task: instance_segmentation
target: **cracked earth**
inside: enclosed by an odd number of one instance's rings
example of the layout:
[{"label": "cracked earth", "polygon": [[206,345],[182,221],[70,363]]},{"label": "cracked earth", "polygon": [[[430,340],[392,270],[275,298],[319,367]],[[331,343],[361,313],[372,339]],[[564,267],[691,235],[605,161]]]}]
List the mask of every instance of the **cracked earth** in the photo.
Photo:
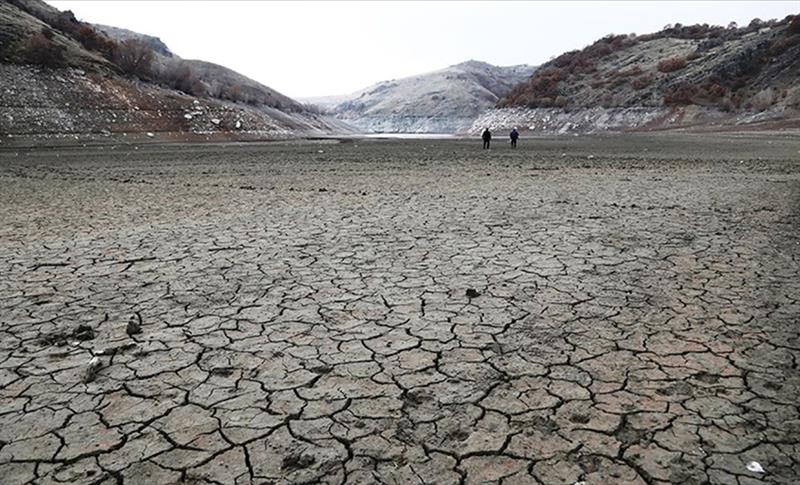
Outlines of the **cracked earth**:
[{"label": "cracked earth", "polygon": [[4,484],[31,483],[415,483],[598,484],[621,483],[795,483],[800,475],[800,326],[800,157],[797,138],[773,135],[629,135],[625,137],[525,140],[515,152],[499,143],[491,152],[480,151],[480,141],[370,141],[211,145],[113,146],[0,150],[0,475]]}]

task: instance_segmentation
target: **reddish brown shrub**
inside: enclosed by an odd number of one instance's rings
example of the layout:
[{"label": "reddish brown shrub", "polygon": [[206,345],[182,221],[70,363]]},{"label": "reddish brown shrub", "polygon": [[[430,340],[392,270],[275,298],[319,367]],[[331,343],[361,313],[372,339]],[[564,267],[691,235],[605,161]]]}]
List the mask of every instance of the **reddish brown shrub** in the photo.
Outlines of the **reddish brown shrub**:
[{"label": "reddish brown shrub", "polygon": [[65,64],[64,47],[56,44],[52,41],[53,36],[52,32],[43,31],[30,36],[24,43],[21,50],[22,58],[24,62],[50,67],[60,67]]},{"label": "reddish brown shrub", "polygon": [[683,82],[670,88],[664,95],[664,104],[668,106],[685,105],[693,104],[693,98],[698,94],[698,88],[693,84]]},{"label": "reddish brown shrub", "polygon": [[669,59],[663,60],[658,63],[658,71],[665,73],[676,71],[681,69],[685,67],[687,63],[685,58],[678,57],[674,57]]},{"label": "reddish brown shrub", "polygon": [[81,24],[76,28],[72,34],[74,38],[80,42],[85,47],[90,50],[96,51],[108,59],[112,59],[114,51],[117,44],[106,37],[87,24]]},{"label": "reddish brown shrub", "polygon": [[648,73],[635,79],[631,82],[631,86],[636,90],[641,90],[652,84],[653,80],[653,75]]}]

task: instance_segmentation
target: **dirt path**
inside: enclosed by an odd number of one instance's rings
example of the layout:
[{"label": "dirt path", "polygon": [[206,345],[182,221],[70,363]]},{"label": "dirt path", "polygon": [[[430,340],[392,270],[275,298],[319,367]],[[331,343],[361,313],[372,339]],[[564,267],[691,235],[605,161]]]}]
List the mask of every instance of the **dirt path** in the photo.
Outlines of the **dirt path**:
[{"label": "dirt path", "polygon": [[300,483],[661,483],[794,483],[800,476],[800,151],[798,139],[765,135],[666,135],[524,140],[515,152],[502,145],[484,153],[477,142],[427,140],[423,141],[66,148],[28,152],[0,151],[0,475],[3,483]]}]

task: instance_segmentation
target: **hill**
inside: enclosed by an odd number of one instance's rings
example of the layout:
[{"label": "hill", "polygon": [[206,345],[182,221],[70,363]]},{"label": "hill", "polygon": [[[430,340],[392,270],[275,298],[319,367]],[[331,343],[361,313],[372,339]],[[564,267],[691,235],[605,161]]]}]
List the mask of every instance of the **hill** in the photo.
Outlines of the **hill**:
[{"label": "hill", "polygon": [[291,98],[225,67],[202,61],[181,59],[157,38],[119,28],[93,25],[77,20],[70,11],[62,12],[39,0],[11,0],[0,4],[0,86],[0,104],[5,116],[0,117],[0,132],[12,135],[55,135],[89,133],[153,133],[154,137],[159,132],[213,135],[226,133],[282,137],[307,134],[315,135],[350,130],[345,124],[307,108]]},{"label": "hill", "polygon": [[566,53],[541,66],[529,79],[513,88],[496,106],[501,110],[487,113],[479,122],[503,126],[517,124],[544,131],[619,127],[657,127],[715,123],[719,124],[795,118],[800,104],[800,18],[791,16],[779,21],[753,21],[747,27],[697,25],[691,26],[673,25],[653,34],[638,36],[608,36],[581,50]]},{"label": "hill", "polygon": [[338,118],[367,131],[390,132],[452,133],[467,128],[485,110],[492,107],[516,84],[529,77],[535,68],[527,65],[500,67],[472,60],[433,72],[400,79],[381,82],[350,95],[313,98],[306,100],[326,108]]}]

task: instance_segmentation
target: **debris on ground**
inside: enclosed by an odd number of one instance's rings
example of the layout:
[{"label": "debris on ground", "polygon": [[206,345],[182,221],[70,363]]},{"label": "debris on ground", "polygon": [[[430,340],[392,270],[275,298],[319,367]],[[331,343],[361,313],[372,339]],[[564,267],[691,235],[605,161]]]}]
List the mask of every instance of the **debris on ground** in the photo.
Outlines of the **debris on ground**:
[{"label": "debris on ground", "polygon": [[95,378],[98,372],[103,366],[102,362],[100,358],[95,356],[90,360],[87,368],[84,375],[83,381],[86,383],[92,382]]},{"label": "debris on ground", "polygon": [[131,315],[127,324],[126,331],[127,335],[132,335],[141,333],[141,317],[135,314],[136,315]]},{"label": "debris on ground", "polygon": [[481,296],[481,294],[476,290],[471,288],[466,290],[466,296],[471,299],[474,298]]}]

